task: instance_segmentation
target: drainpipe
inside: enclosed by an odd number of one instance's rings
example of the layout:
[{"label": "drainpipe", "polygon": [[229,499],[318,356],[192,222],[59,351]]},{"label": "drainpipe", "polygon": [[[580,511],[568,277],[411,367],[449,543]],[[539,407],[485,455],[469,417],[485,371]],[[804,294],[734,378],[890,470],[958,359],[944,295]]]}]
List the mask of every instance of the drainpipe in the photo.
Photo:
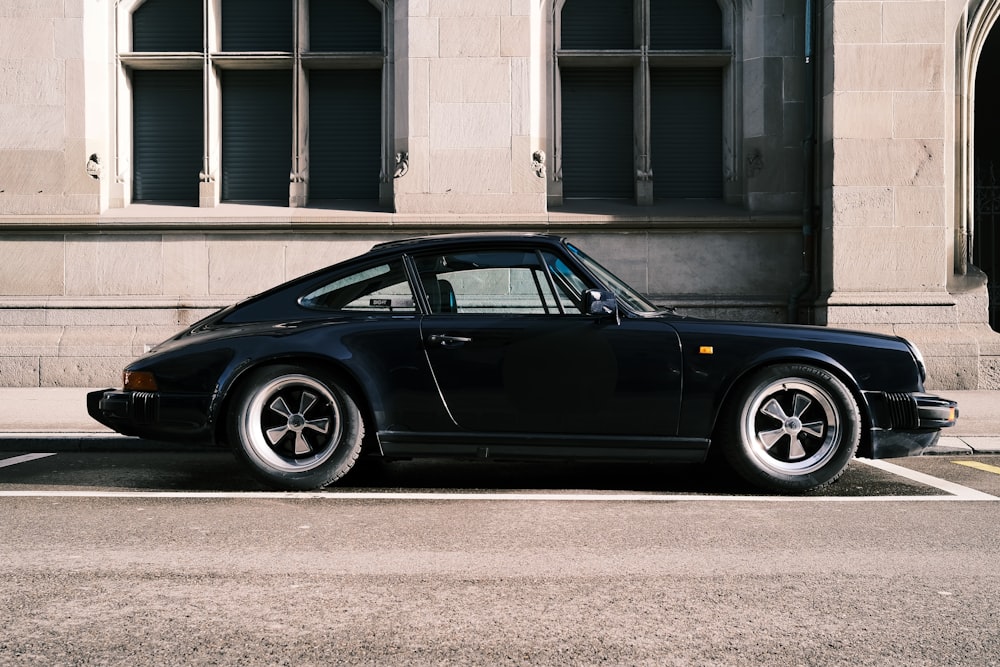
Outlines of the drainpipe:
[{"label": "drainpipe", "polygon": [[819,205],[815,180],[818,172],[816,143],[819,118],[816,87],[817,83],[814,33],[819,17],[819,2],[815,0],[805,0],[805,41],[804,60],[806,88],[806,113],[809,131],[802,143],[803,175],[803,202],[801,236],[801,263],[799,277],[788,299],[787,321],[792,322],[812,323],[812,308],[804,319],[799,317],[799,304],[813,286],[816,269],[816,224],[819,220]]}]

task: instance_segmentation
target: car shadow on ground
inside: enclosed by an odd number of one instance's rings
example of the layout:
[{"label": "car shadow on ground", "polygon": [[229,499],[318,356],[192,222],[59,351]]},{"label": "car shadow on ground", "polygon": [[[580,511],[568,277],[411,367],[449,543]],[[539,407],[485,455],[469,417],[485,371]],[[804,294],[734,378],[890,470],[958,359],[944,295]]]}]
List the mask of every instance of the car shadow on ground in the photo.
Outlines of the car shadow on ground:
[{"label": "car shadow on ground", "polygon": [[[768,496],[716,464],[614,463],[557,461],[530,462],[424,459],[390,462],[363,460],[341,481],[325,490],[329,493],[348,492],[416,492],[481,493],[531,492],[546,493],[618,493]],[[69,452],[0,470],[0,488],[11,490],[50,488],[99,491],[251,492],[271,490],[254,479],[228,451],[180,452],[87,452]],[[800,495],[808,497],[905,496],[940,495],[944,492],[853,461],[841,478],[832,485]]]}]

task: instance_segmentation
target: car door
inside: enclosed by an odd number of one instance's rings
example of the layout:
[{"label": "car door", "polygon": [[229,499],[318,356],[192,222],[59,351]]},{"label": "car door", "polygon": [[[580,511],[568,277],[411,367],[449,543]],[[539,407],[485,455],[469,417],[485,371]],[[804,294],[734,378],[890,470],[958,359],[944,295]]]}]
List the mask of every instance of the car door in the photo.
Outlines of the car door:
[{"label": "car door", "polygon": [[[676,331],[663,319],[584,315],[579,288],[595,287],[592,282],[552,250],[515,249],[455,252],[414,259],[431,312],[421,317],[421,334],[430,367],[448,411],[458,426],[471,432],[646,436],[670,436],[676,432],[680,394],[680,352]],[[561,275],[552,272],[558,264]]]},{"label": "car door", "polygon": [[303,335],[313,337],[306,347],[329,355],[341,361],[364,388],[375,422],[369,426],[379,431],[389,429],[404,432],[438,431],[453,428],[428,367],[420,336],[419,313],[411,286],[410,275],[401,258],[390,258],[349,272],[319,279],[298,302],[303,308],[330,313],[330,319],[326,326],[311,329]]}]

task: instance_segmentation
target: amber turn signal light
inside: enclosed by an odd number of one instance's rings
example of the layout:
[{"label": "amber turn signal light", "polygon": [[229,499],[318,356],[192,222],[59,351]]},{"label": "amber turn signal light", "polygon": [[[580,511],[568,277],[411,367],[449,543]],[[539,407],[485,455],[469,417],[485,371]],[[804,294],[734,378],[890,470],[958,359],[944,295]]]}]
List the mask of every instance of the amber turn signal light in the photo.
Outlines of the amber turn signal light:
[{"label": "amber turn signal light", "polygon": [[125,390],[134,391],[157,391],[158,387],[155,377],[152,373],[139,371],[125,371],[123,374],[123,385]]}]

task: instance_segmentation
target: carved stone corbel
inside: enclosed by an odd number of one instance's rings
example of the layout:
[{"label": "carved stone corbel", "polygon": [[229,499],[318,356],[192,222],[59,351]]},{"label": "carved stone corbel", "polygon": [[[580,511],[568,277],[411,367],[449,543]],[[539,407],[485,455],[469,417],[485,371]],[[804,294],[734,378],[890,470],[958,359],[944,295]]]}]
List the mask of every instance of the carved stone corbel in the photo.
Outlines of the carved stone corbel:
[{"label": "carved stone corbel", "polygon": [[395,166],[393,174],[393,178],[396,179],[403,177],[408,171],[409,166],[408,163],[408,152],[397,152],[395,155]]},{"label": "carved stone corbel", "polygon": [[546,164],[545,166],[546,156],[543,150],[535,150],[532,155],[532,168],[538,178],[546,178]]}]

